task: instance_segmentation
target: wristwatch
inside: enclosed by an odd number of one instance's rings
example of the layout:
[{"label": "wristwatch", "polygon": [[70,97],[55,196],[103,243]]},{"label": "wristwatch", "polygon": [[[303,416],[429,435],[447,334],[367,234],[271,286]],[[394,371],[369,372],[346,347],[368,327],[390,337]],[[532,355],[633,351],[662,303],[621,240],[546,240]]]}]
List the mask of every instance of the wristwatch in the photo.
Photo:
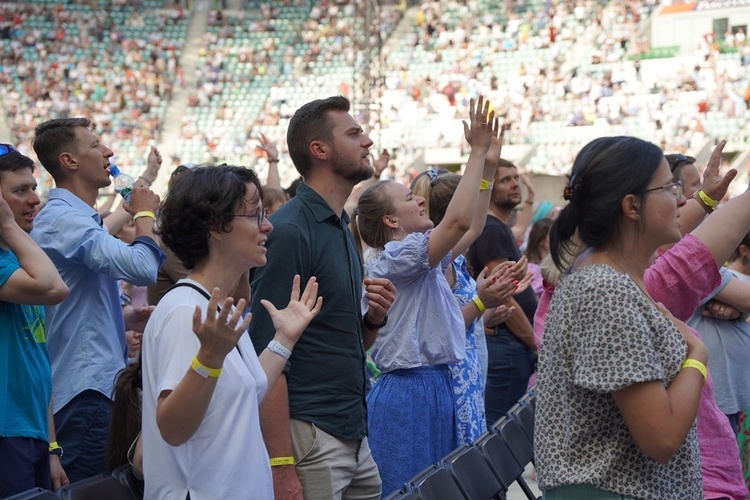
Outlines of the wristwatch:
[{"label": "wristwatch", "polygon": [[384,317],[383,320],[380,324],[373,324],[369,319],[368,313],[365,313],[364,318],[363,316],[363,321],[366,327],[371,330],[376,330],[386,326],[388,319],[387,313]]},{"label": "wristwatch", "polygon": [[50,443],[48,453],[50,456],[55,455],[61,458],[62,458],[63,454],[63,448],[59,446],[60,445],[56,442],[52,442],[54,443]]}]

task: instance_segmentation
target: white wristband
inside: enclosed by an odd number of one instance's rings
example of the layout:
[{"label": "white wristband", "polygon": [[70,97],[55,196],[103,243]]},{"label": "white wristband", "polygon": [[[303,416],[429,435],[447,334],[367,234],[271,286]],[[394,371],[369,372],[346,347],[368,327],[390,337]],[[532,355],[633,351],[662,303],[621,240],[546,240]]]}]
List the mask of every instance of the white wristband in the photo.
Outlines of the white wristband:
[{"label": "white wristband", "polygon": [[273,340],[267,345],[267,349],[277,354],[287,360],[289,359],[292,353],[290,350],[285,347],[277,341]]}]

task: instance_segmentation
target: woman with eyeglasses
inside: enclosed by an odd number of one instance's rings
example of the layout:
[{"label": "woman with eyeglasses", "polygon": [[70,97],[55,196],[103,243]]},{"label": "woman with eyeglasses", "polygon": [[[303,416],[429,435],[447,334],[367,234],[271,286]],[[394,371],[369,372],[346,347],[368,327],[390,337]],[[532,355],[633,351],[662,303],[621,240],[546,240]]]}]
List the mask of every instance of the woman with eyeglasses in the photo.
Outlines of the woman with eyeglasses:
[{"label": "woman with eyeglasses", "polygon": [[228,290],[234,290],[247,269],[266,264],[265,240],[272,228],[261,202],[261,186],[254,172],[245,168],[222,165],[215,167],[197,167],[180,174],[174,181],[159,211],[159,232],[163,241],[189,269],[188,276],[174,285],[158,304],[145,329],[142,350],[143,416],[143,463],[145,482],[145,498],[192,500],[220,498],[274,498],[273,484],[269,460],[260,429],[258,406],[277,380],[297,340],[308,323],[319,311],[323,299],[317,297],[317,284],[312,277],[303,290],[296,276],[288,306],[280,310],[267,302],[263,302],[277,328],[275,338],[258,357],[246,332],[251,315],[243,316],[246,303],[243,298],[236,303],[226,295]]},{"label": "woman with eyeglasses", "polygon": [[[685,204],[681,183],[673,181],[669,166],[658,146],[630,137],[608,137],[594,140],[583,148],[575,160],[565,198],[569,201],[550,231],[550,252],[555,265],[566,272],[557,285],[547,313],[538,369],[537,426],[546,431],[535,435],[538,480],[545,498],[626,498],[681,499],[702,498],[700,460],[695,425],[700,396],[706,380],[707,350],[694,332],[651,298],[644,284],[644,270],[651,265],[659,247],[681,240],[679,208]],[[574,257],[570,269],[564,261],[571,253]]]},{"label": "woman with eyeglasses", "polygon": [[[750,229],[750,189],[725,204],[706,219],[706,211],[693,199],[680,209],[680,221],[683,238],[666,252],[662,252],[653,265],[646,269],[644,276],[644,287],[654,300],[661,303],[678,319],[687,321],[693,313],[712,293],[722,280],[720,269]],[[706,499],[718,499],[747,500],[748,493],[743,481],[742,472],[735,436],[725,416],[716,404],[712,377],[714,358],[701,394],[696,420],[701,462],[703,494]],[[714,150],[704,173],[705,182],[703,187],[712,198],[722,199],[736,171],[731,170],[722,175],[719,168],[724,141],[720,141]],[[542,262],[545,285],[534,320],[535,340],[541,346],[546,314],[554,289],[562,273],[548,258]],[[572,263],[578,250],[572,246],[564,260]],[[692,217],[687,213],[695,208],[704,216]],[[717,311],[724,318],[740,316],[737,310],[733,316]],[[566,270],[569,264],[564,264],[562,271]]]}]

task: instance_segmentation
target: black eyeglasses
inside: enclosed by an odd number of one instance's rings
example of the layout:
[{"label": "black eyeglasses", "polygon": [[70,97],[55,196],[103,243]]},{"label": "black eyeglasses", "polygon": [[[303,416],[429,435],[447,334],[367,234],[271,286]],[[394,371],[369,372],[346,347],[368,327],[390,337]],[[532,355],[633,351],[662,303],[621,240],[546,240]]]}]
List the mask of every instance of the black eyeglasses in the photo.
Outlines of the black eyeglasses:
[{"label": "black eyeglasses", "polygon": [[17,149],[11,145],[7,144],[0,144],[0,156],[6,155],[7,154],[12,151],[18,153],[19,153]]},{"label": "black eyeglasses", "polygon": [[644,194],[650,192],[660,190],[665,190],[669,192],[676,198],[681,198],[683,190],[682,189],[682,181],[677,181],[675,182],[653,188],[648,189],[643,191]]},{"label": "black eyeglasses", "polygon": [[233,214],[238,217],[242,217],[255,218],[257,222],[258,228],[260,228],[263,222],[267,217],[267,209],[263,208],[262,210],[258,210],[255,214]]}]

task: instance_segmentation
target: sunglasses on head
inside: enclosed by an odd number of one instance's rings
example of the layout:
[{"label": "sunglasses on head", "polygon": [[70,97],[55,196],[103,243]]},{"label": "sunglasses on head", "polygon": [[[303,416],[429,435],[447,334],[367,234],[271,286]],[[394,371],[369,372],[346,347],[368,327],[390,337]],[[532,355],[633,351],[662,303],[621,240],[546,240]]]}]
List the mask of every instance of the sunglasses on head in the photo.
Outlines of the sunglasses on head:
[{"label": "sunglasses on head", "polygon": [[695,159],[686,156],[682,154],[675,154],[671,166],[671,171],[673,172],[683,163],[694,163]]},{"label": "sunglasses on head", "polygon": [[2,156],[7,154],[12,151],[18,153],[20,152],[17,149],[11,145],[7,144],[0,144],[0,156]]}]

